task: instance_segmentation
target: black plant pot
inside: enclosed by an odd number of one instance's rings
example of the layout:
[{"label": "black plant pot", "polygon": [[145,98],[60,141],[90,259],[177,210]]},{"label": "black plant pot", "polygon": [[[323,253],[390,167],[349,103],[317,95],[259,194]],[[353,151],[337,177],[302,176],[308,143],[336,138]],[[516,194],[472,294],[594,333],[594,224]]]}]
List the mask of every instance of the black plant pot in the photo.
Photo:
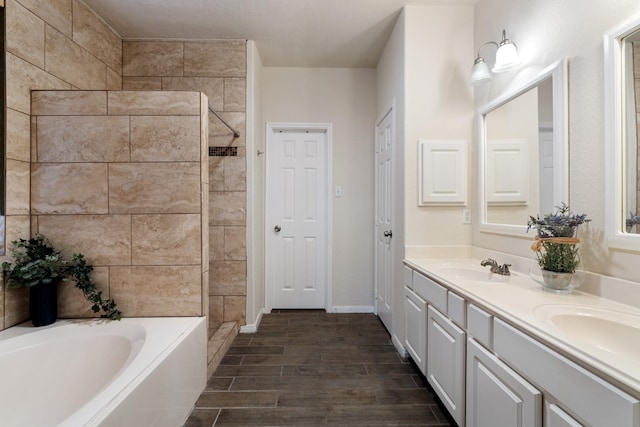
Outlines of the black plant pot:
[{"label": "black plant pot", "polygon": [[51,283],[49,284],[41,284],[31,287],[30,288],[30,300],[29,304],[30,312],[30,317],[34,327],[45,326],[54,323],[57,319],[57,283]]}]

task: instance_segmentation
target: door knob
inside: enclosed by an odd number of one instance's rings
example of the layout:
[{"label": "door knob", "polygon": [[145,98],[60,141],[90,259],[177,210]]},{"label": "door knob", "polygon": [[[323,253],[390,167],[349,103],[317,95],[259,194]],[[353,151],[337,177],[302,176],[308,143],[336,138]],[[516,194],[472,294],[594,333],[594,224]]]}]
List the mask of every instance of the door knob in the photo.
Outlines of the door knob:
[{"label": "door knob", "polygon": [[383,234],[384,237],[390,237],[391,239],[392,235],[392,231],[390,229],[389,231],[385,231]]},{"label": "door knob", "polygon": [[278,233],[281,231],[281,227],[278,225],[277,224],[274,228],[274,230],[277,234]]}]

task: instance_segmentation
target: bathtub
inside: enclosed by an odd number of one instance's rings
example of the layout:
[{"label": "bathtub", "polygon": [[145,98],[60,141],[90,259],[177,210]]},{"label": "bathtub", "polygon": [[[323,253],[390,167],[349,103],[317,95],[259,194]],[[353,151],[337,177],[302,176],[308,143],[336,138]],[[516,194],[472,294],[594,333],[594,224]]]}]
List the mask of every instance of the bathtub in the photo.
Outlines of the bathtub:
[{"label": "bathtub", "polygon": [[97,426],[105,427],[154,426],[180,427],[184,422],[206,384],[206,330],[204,318],[187,317],[183,318],[127,318],[120,321],[90,320],[60,320],[46,327],[35,328],[28,322],[0,332],[0,427],[35,427],[58,426],[64,427]]}]

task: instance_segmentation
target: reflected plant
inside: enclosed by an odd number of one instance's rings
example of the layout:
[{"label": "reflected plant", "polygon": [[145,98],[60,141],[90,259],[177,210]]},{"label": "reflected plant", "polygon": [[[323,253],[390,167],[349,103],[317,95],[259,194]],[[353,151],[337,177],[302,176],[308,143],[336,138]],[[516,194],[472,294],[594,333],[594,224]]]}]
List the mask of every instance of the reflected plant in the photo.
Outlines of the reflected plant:
[{"label": "reflected plant", "polygon": [[634,225],[640,224],[640,216],[637,215],[637,211],[636,213],[630,211],[629,214],[629,218],[626,219],[626,222],[627,232],[631,232],[630,231]]}]

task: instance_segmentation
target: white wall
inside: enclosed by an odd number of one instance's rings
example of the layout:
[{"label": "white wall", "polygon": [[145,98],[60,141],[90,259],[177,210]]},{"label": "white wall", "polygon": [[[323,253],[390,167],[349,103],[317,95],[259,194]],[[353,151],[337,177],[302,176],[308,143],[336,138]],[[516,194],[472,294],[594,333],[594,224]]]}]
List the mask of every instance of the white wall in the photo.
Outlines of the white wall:
[{"label": "white wall", "polygon": [[469,6],[406,6],[405,10],[406,20],[406,95],[405,174],[406,178],[405,195],[405,226],[407,233],[406,246],[457,245],[471,245],[470,225],[462,225],[462,207],[421,207],[417,205],[418,187],[417,140],[422,139],[465,140],[471,144],[473,111],[473,101],[468,76],[474,57],[472,40],[473,34],[473,8]]},{"label": "white wall", "polygon": [[373,250],[374,162],[374,125],[376,109],[375,69],[317,68],[292,68],[264,67],[263,72],[263,122],[320,122],[333,124],[333,183],[342,187],[342,197],[333,199],[333,305],[339,307],[371,307],[373,303]]},{"label": "white wall", "polygon": [[[582,231],[582,257],[586,270],[636,281],[640,276],[640,254],[611,250],[607,247],[605,233],[605,211],[612,208],[605,203],[605,170],[604,157],[606,140],[604,130],[603,34],[628,16],[640,14],[640,3],[634,0],[598,1],[568,0],[560,2],[553,0],[480,0],[475,6],[474,41],[476,48],[487,40],[499,40],[502,29],[506,29],[508,37],[516,43],[524,64],[519,70],[497,75],[489,86],[476,89],[475,103],[477,108],[505,91],[522,84],[545,67],[564,57],[569,61],[570,204],[573,212],[587,214],[593,221]],[[532,258],[529,240],[481,233],[474,224],[473,245]],[[487,60],[492,63],[495,50],[487,49]]]},{"label": "white wall", "polygon": [[382,114],[395,97],[396,107],[396,122],[395,181],[394,244],[394,312],[392,334],[401,343],[404,337],[402,261],[408,248],[442,245],[471,245],[471,228],[461,223],[463,209],[443,207],[417,207],[418,184],[417,139],[466,140],[471,144],[473,111],[472,94],[468,84],[468,74],[473,58],[473,8],[469,6],[406,6],[398,20],[377,67],[378,115]]},{"label": "white wall", "polygon": [[256,326],[264,305],[264,178],[265,154],[257,155],[258,151],[264,152],[264,130],[262,106],[262,82],[263,64],[254,41],[248,40],[247,45],[247,118],[246,123],[247,139],[247,231],[247,277],[246,330],[251,333]]}]

